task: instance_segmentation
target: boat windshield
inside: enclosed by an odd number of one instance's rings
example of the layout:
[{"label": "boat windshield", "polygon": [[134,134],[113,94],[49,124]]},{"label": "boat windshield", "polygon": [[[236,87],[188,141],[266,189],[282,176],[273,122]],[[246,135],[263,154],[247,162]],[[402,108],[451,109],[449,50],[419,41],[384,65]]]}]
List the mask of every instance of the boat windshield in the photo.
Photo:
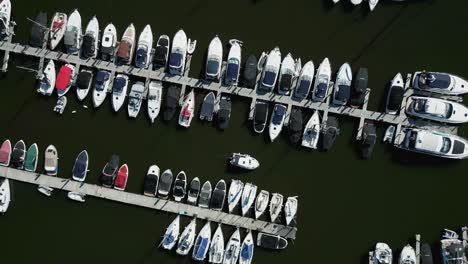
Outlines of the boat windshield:
[{"label": "boat windshield", "polygon": [[218,74],[220,66],[220,64],[219,60],[215,59],[209,59],[207,63],[207,74],[211,75],[215,75]]},{"label": "boat windshield", "polygon": [[298,95],[306,97],[309,91],[311,85],[311,81],[306,79],[302,79],[304,80],[301,80],[296,90],[296,92]]},{"label": "boat windshield", "polygon": [[177,52],[175,52],[171,54],[169,62],[169,66],[174,68],[178,68],[182,67],[182,65],[183,55]]},{"label": "boat windshield", "polygon": [[443,137],[442,140],[442,146],[440,151],[442,152],[440,153],[448,153],[450,151],[452,143],[450,139],[446,137]]},{"label": "boat windshield", "polygon": [[276,125],[280,125],[283,122],[286,111],[285,107],[275,107],[274,114],[272,119],[272,123]]},{"label": "boat windshield", "polygon": [[263,81],[262,82],[264,86],[271,87],[275,84],[276,78],[277,76],[275,72],[270,71],[266,71],[264,75]]}]

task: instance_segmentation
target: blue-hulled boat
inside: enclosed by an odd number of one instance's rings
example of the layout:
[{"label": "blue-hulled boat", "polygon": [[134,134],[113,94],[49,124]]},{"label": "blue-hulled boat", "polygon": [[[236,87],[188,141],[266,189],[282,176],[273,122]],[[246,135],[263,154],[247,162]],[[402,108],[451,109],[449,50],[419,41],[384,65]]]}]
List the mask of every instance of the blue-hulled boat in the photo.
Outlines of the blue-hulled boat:
[{"label": "blue-hulled boat", "polygon": [[207,222],[201,230],[196,239],[193,252],[192,253],[192,258],[195,260],[200,261],[204,261],[206,257],[209,247],[211,239],[211,229],[210,222]]}]

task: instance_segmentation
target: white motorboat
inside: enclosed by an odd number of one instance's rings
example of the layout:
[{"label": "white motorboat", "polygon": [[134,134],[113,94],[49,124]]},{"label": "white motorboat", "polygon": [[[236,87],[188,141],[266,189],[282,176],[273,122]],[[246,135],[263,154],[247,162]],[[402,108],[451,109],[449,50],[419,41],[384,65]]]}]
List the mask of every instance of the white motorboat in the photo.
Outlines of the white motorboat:
[{"label": "white motorboat", "polygon": [[192,89],[189,94],[186,95],[179,115],[179,119],[178,123],[180,126],[188,128],[190,125],[194,115],[195,109],[195,99],[194,90]]},{"label": "white motorboat", "polygon": [[340,68],[337,74],[336,80],[334,86],[334,91],[332,103],[335,105],[343,106],[346,105],[351,96],[351,88],[353,77],[352,71],[350,66],[349,63],[344,63]]},{"label": "white motorboat", "polygon": [[180,238],[178,242],[176,253],[184,256],[188,254],[192,247],[194,243],[196,232],[196,218],[194,218],[184,230],[180,236]]},{"label": "white motorboat", "polygon": [[418,89],[425,91],[438,93],[442,94],[453,95],[457,95],[464,94],[468,92],[468,82],[460,77],[451,74],[439,72],[415,72],[413,76],[412,84],[413,88]]},{"label": "white motorboat", "polygon": [[147,103],[147,107],[148,115],[151,121],[151,123],[154,123],[154,121],[157,117],[159,114],[161,109],[162,95],[162,83],[159,81],[151,81],[149,85]]},{"label": "white motorboat", "polygon": [[218,36],[215,36],[210,43],[208,50],[207,58],[206,67],[205,79],[208,80],[218,81],[220,77],[222,65],[223,55],[223,47],[221,41]]},{"label": "white motorboat", "polygon": [[55,146],[54,145],[50,145],[46,148],[45,153],[45,155],[44,168],[47,175],[55,176],[58,172],[58,161],[59,157],[58,156],[58,152]]},{"label": "white motorboat", "polygon": [[462,104],[442,99],[427,97],[412,96],[407,99],[407,103],[406,114],[411,116],[440,122],[444,123],[457,124],[464,123],[468,122],[468,108]]},{"label": "white motorboat", "polygon": [[255,201],[256,196],[257,192],[257,186],[251,183],[246,183],[243,190],[242,195],[241,202],[241,206],[242,216],[245,216],[246,214],[250,209]]},{"label": "white motorboat", "polygon": [[281,104],[275,104],[270,121],[269,130],[269,135],[270,139],[272,142],[278,137],[281,132],[282,128],[283,128],[287,110],[287,107]]},{"label": "white motorboat", "polygon": [[363,0],[350,0],[350,1],[353,5],[357,5],[361,4]]},{"label": "white motorboat", "polygon": [[416,254],[414,249],[411,245],[407,244],[402,250],[400,254],[399,263],[400,264],[416,264]]},{"label": "white motorboat", "polygon": [[188,187],[187,194],[187,203],[192,205],[196,205],[200,194],[201,185],[200,180],[198,177],[194,177],[196,178],[193,178]]},{"label": "white motorboat", "polygon": [[55,64],[53,60],[49,60],[49,61],[44,69],[39,82],[39,87],[38,92],[42,94],[42,95],[49,96],[52,94],[55,87],[56,77],[56,71]]},{"label": "white motorboat", "polygon": [[128,26],[123,35],[116,54],[118,64],[127,64],[127,65],[131,64],[135,49],[135,45],[136,31],[134,26],[133,23]]},{"label": "white motorboat", "polygon": [[331,66],[329,61],[326,57],[322,62],[317,70],[314,86],[312,94],[312,100],[320,102],[324,102],[327,96],[328,96],[328,92],[331,76]]},{"label": "white motorboat", "polygon": [[308,148],[317,149],[317,144],[319,139],[320,133],[320,119],[318,111],[315,111],[314,113],[309,120],[305,127],[303,134],[302,142],[301,145]]},{"label": "white motorboat", "polygon": [[228,205],[229,213],[233,213],[232,212],[239,202],[241,198],[244,186],[243,182],[239,180],[232,180],[229,188],[228,197]]},{"label": "white motorboat", "polygon": [[186,195],[187,185],[187,177],[184,171],[182,171],[178,173],[174,181],[173,186],[173,195],[174,199],[176,202],[180,202],[184,199]]},{"label": "white motorboat", "polygon": [[386,113],[396,115],[399,111],[400,110],[404,95],[405,91],[403,78],[401,74],[399,72],[392,80],[387,97],[386,104]]},{"label": "white motorboat", "polygon": [[111,74],[110,72],[102,70],[101,70],[97,72],[96,77],[95,84],[93,92],[93,104],[95,108],[99,107],[104,101],[107,95],[109,88],[111,80],[110,81]]},{"label": "white motorboat", "polygon": [[260,166],[260,163],[253,157],[247,154],[235,153],[233,153],[229,159],[229,163],[234,166],[244,169],[250,170],[254,170]]},{"label": "white motorboat", "polygon": [[169,73],[175,75],[184,75],[187,52],[187,37],[184,31],[181,29],[174,35],[173,42],[169,59]]},{"label": "white motorboat", "polygon": [[296,65],[291,53],[288,53],[281,63],[280,74],[279,72],[278,90],[278,94],[283,95],[289,95],[292,89],[293,81],[295,77],[295,69]]},{"label": "white motorboat", "polygon": [[198,206],[202,208],[209,208],[209,206],[212,194],[212,187],[210,181],[206,181],[202,186],[201,190],[200,191],[198,202]]},{"label": "white motorboat", "polygon": [[377,264],[392,264],[392,259],[393,259],[392,255],[392,251],[388,245],[384,243],[377,243],[375,247],[374,256],[374,263]]},{"label": "white motorboat", "polygon": [[424,130],[416,128],[404,128],[401,132],[405,135],[404,139],[400,145],[395,145],[399,148],[414,152],[440,157],[452,159],[463,159],[468,158],[468,141],[465,139],[458,136],[436,131]]},{"label": "white motorboat", "polygon": [[265,190],[261,190],[259,194],[257,195],[255,203],[255,219],[258,219],[266,210],[268,206],[269,202],[269,192]]},{"label": "white motorboat", "polygon": [[118,40],[116,27],[111,23],[104,28],[103,34],[101,42],[101,48],[100,50],[101,54],[101,58],[106,61],[112,61],[114,58],[117,46],[117,38]]},{"label": "white motorboat", "polygon": [[149,168],[145,177],[144,184],[144,192],[143,194],[147,196],[154,197],[156,196],[158,188],[160,173],[160,168],[156,165],[151,165]]},{"label": "white motorboat", "polygon": [[315,72],[315,68],[312,60],[309,60],[302,68],[292,97],[296,100],[300,101],[306,99],[308,96],[310,92],[311,87]]},{"label": "white motorboat", "polygon": [[38,191],[48,197],[52,196],[53,188],[43,185],[39,185],[37,189]]},{"label": "white motorboat", "polygon": [[66,107],[67,103],[67,97],[65,96],[59,96],[56,104],[53,109],[53,111],[61,115],[62,115]]},{"label": "white motorboat", "polygon": [[393,125],[389,125],[386,130],[383,138],[383,142],[386,143],[393,143],[394,133],[395,135],[396,127]]},{"label": "white motorboat", "polygon": [[51,23],[49,37],[50,39],[49,46],[51,50],[54,50],[63,38],[65,33],[66,26],[68,21],[68,16],[66,15],[68,14],[56,12],[54,16]]},{"label": "white motorboat", "polygon": [[244,239],[241,247],[239,260],[239,264],[249,264],[252,262],[254,251],[254,239],[253,241],[252,231],[249,231],[245,238]]},{"label": "white motorboat", "polygon": [[298,201],[297,196],[293,197],[288,197],[284,206],[285,215],[286,221],[286,225],[290,225],[290,224],[295,217],[296,217],[298,205]]},{"label": "white motorboat", "polygon": [[98,20],[95,15],[89,22],[85,30],[85,33],[83,38],[82,53],[83,57],[86,58],[96,58],[98,53],[99,43],[99,24]]},{"label": "white motorboat", "polygon": [[274,88],[275,87],[279,72],[281,63],[281,53],[279,48],[275,47],[274,49],[270,51],[266,60],[265,66],[264,66],[261,78],[261,84],[259,87],[260,90],[267,92],[271,92]]},{"label": "white motorboat", "polygon": [[169,56],[170,42],[169,36],[165,35],[161,35],[157,41],[154,55],[154,59],[153,63],[154,67],[159,68],[166,68]]},{"label": "white motorboat", "polygon": [[85,200],[86,194],[81,193],[77,192],[68,192],[67,195],[69,199],[79,202],[85,202]]},{"label": "white motorboat", "polygon": [[380,0],[368,0],[369,2],[369,6],[371,11],[373,11],[377,5],[379,1]]},{"label": "white motorboat", "polygon": [[142,82],[138,82],[134,84],[133,84],[131,88],[130,94],[128,96],[128,116],[132,118],[136,118],[140,110],[143,98],[143,96],[145,88],[143,83]]},{"label": "white motorboat", "polygon": [[270,201],[269,208],[270,212],[271,222],[275,222],[281,212],[281,211],[283,207],[283,195],[282,195],[278,193],[273,193]]},{"label": "white motorboat", "polygon": [[72,179],[76,181],[83,182],[85,181],[88,172],[89,158],[88,151],[84,150],[79,153],[79,154],[76,159],[72,170]]},{"label": "white motorboat", "polygon": [[0,39],[4,39],[11,34],[10,29],[11,9],[11,4],[10,0],[2,0],[0,4]]},{"label": "white motorboat", "polygon": [[129,77],[123,74],[119,74],[115,77],[112,89],[112,106],[115,112],[118,112],[121,107],[123,106],[127,92],[128,87],[129,83]]},{"label": "white motorboat", "polygon": [[81,16],[78,10],[75,9],[68,18],[67,24],[64,37],[64,43],[68,54],[79,55],[82,39],[82,27]]},{"label": "white motorboat", "polygon": [[219,224],[213,236],[209,250],[209,255],[208,262],[210,263],[219,264],[223,262],[224,252],[225,248],[224,245],[224,238],[221,226],[221,224]]},{"label": "white motorboat", "polygon": [[164,249],[168,250],[172,250],[172,249],[175,245],[177,241],[179,236],[180,226],[180,217],[178,214],[177,216],[171,223],[167,228],[160,244]]},{"label": "white motorboat", "polygon": [[197,40],[192,40],[189,38],[187,42],[187,53],[188,55],[192,55],[194,52],[196,48],[197,44]]},{"label": "white motorboat", "polygon": [[173,180],[173,174],[171,170],[169,168],[162,173],[160,179],[159,177],[159,181],[157,189],[157,195],[162,198],[165,199],[167,199],[169,195],[169,191],[170,192]]},{"label": "white motorboat", "polygon": [[5,214],[7,211],[9,207],[9,205],[11,201],[11,195],[10,190],[9,179],[5,178],[0,178],[0,214]]},{"label": "white motorboat", "polygon": [[237,86],[239,81],[239,76],[241,65],[241,42],[236,40],[231,40],[230,42],[231,46],[228,54],[226,70],[225,77],[224,81],[227,86]]},{"label": "white motorboat", "polygon": [[144,29],[141,33],[139,37],[137,47],[135,59],[135,64],[137,68],[148,68],[149,64],[150,64],[150,60],[153,44],[153,35],[152,30],[150,25],[146,25]]},{"label": "white motorboat", "polygon": [[197,261],[204,261],[208,252],[211,240],[211,225],[209,221],[203,226],[203,227],[200,231],[195,241],[194,248],[192,254],[192,258]]},{"label": "white motorboat", "polygon": [[77,97],[79,101],[83,101],[87,96],[91,88],[93,77],[93,73],[91,70],[83,69],[78,75],[76,81],[76,89]]},{"label": "white motorboat", "polygon": [[239,257],[240,249],[241,249],[240,234],[239,229],[237,229],[234,232],[231,236],[225,248],[225,250],[223,264],[236,264]]}]

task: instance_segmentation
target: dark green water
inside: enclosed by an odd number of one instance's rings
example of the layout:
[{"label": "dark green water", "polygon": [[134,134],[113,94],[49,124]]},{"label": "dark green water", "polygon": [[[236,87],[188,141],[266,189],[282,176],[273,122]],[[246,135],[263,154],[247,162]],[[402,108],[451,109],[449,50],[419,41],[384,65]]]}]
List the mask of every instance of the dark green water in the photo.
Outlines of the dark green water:
[{"label": "dark green water", "polygon": [[[223,132],[194,120],[189,130],[178,129],[175,123],[150,125],[143,111],[136,120],[127,120],[125,106],[117,115],[112,112],[109,99],[97,111],[82,108],[74,97],[70,95],[67,111],[62,117],[51,112],[56,98],[42,98],[35,93],[34,74],[15,69],[15,64],[32,64],[23,58],[12,57],[9,74],[1,81],[0,138],[24,139],[28,145],[36,141],[42,151],[51,142],[60,150],[60,177],[69,177],[75,156],[83,149],[88,149],[91,161],[87,182],[96,182],[103,165],[112,153],[118,153],[123,161],[129,164],[130,174],[127,190],[140,193],[147,167],[156,162],[162,169],[185,170],[191,179],[196,176],[213,181],[235,178],[256,183],[260,188],[300,197],[297,240],[285,251],[278,253],[256,249],[254,263],[364,263],[369,249],[378,241],[387,241],[396,253],[418,232],[436,248],[441,228],[457,228],[468,223],[468,214],[465,208],[468,163],[439,160],[395,151],[378,143],[371,161],[362,161],[357,157],[353,140],[357,120],[347,120],[343,125],[343,133],[330,153],[312,152],[290,146],[284,136],[272,144],[263,136],[254,136],[247,118],[249,102],[235,97],[230,128]],[[317,65],[324,56],[329,56],[335,71],[346,60],[356,69],[362,66],[369,67],[371,94],[369,109],[381,110],[385,86],[398,70],[405,73],[421,69],[452,72],[468,78],[466,63],[468,40],[468,29],[463,21],[468,3],[462,0],[442,1],[409,1],[405,4],[382,1],[374,13],[369,14],[364,7],[352,8],[345,1],[332,8],[328,0],[314,1],[244,1],[189,0],[185,1],[89,1],[36,1],[16,0],[14,4],[13,16],[18,24],[15,41],[24,43],[28,40],[30,24],[26,19],[41,10],[48,11],[49,17],[57,10],[68,12],[78,6],[85,25],[92,15],[97,14],[102,29],[107,22],[113,22],[121,33],[131,21],[140,29],[149,22],[155,34],[173,34],[182,26],[191,39],[198,39],[198,47],[192,61],[191,76],[197,76],[202,70],[203,56],[211,38],[218,33],[225,43],[230,37],[244,40],[243,55],[269,50],[278,44],[284,54],[290,51],[304,62],[312,58]],[[14,201],[7,215],[0,217],[1,235],[0,243],[2,263],[188,263],[192,260],[154,248],[166,226],[175,216],[88,197],[86,204],[72,203],[61,191],[49,198],[41,196],[33,186],[14,182]],[[261,161],[262,167],[253,173],[235,174],[226,170],[225,157],[235,151],[251,153]],[[85,103],[92,106],[90,96]],[[72,116],[71,110],[79,111]]]}]

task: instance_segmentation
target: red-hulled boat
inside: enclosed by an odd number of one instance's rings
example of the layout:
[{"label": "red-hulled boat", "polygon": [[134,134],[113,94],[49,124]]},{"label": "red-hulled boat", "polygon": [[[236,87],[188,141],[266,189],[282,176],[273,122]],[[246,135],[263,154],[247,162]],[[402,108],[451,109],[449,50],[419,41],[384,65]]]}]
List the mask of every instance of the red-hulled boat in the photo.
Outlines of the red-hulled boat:
[{"label": "red-hulled boat", "polygon": [[74,74],[75,66],[74,66],[70,64],[66,64],[61,67],[57,76],[56,83],[56,88],[57,90],[58,96],[62,96],[66,94],[70,88],[71,86],[73,74]]},{"label": "red-hulled boat", "polygon": [[116,179],[114,183],[114,188],[121,191],[125,190],[126,184],[127,184],[128,174],[129,173],[127,164],[124,164],[119,168]]},{"label": "red-hulled boat", "polygon": [[0,165],[3,166],[9,166],[10,162],[12,149],[11,147],[11,143],[7,138],[2,144],[0,148]]}]

